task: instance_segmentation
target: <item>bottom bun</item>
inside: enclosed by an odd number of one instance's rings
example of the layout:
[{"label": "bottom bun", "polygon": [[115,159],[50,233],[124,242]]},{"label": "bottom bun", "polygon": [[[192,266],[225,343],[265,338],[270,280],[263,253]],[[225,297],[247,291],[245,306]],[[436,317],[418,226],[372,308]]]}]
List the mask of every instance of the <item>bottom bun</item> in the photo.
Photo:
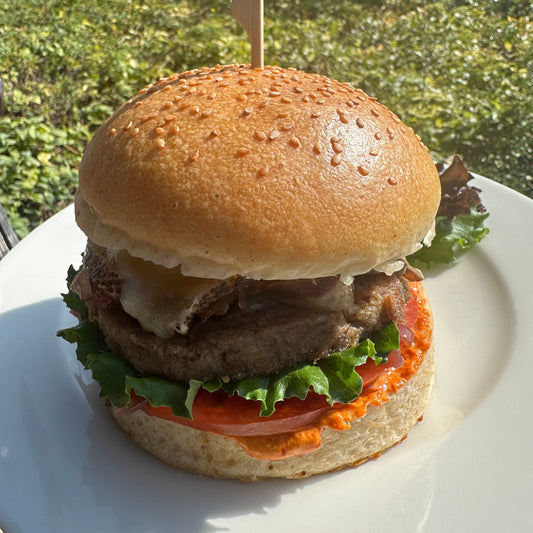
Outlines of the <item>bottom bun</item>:
[{"label": "bottom bun", "polygon": [[113,412],[117,421],[135,443],[170,465],[201,474],[224,478],[238,478],[248,482],[269,478],[300,478],[358,465],[367,460],[377,457],[384,451],[405,438],[409,430],[421,419],[428,402],[434,379],[434,368],[433,349],[429,348],[417,373],[396,393],[389,395],[388,401],[379,406],[369,406],[366,415],[353,421],[350,428],[342,431],[324,428],[321,447],[312,452],[274,461],[257,459],[248,455],[237,442],[230,438],[189,427],[146,414],[141,409],[128,414]]}]

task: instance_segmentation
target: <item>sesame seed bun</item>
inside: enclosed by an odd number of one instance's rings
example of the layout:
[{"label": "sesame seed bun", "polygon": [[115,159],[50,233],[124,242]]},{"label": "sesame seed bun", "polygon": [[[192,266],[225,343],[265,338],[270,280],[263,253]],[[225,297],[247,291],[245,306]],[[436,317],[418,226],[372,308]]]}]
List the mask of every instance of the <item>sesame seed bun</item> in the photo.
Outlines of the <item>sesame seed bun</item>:
[{"label": "sesame seed bun", "polygon": [[170,267],[181,265],[184,275],[224,279],[236,274],[258,279],[295,279],[338,275],[358,275],[412,253],[431,230],[440,199],[439,177],[430,156],[418,137],[389,110],[357,88],[317,75],[276,67],[252,69],[247,65],[230,65],[196,70],[162,79],[123,105],[96,133],[85,152],[79,171],[79,189],[75,198],[77,223],[93,242],[109,248],[126,249],[130,254]]}]

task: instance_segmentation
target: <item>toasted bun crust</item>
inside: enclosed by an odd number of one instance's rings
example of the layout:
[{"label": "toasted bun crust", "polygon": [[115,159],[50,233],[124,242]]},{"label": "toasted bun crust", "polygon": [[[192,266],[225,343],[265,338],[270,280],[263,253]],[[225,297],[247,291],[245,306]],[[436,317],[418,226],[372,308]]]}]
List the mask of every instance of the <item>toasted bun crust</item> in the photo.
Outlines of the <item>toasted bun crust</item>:
[{"label": "toasted bun crust", "polygon": [[237,478],[247,481],[255,481],[268,478],[300,478],[358,465],[379,455],[384,451],[402,440],[422,416],[428,402],[434,379],[434,363],[432,347],[427,353],[416,375],[397,392],[389,396],[389,400],[380,406],[370,406],[365,416],[352,422],[350,429],[339,431],[328,428],[323,429],[321,446],[314,452],[277,461],[262,460],[251,457],[231,438],[198,430],[146,414],[141,409],[125,415],[114,410],[115,419],[134,442],[168,464],[197,473],[216,477]]},{"label": "toasted bun crust", "polygon": [[184,275],[223,278],[236,274],[263,279],[292,279],[336,275],[356,275],[411,253],[430,231],[440,200],[440,182],[434,165],[420,139],[389,110],[358,89],[318,75],[276,67],[255,70],[244,64],[196,70],[162,79],[122,106],[96,133],[85,152],[79,171],[79,189],[75,199],[77,222],[90,239],[102,246],[119,249],[169,267],[181,264]]}]

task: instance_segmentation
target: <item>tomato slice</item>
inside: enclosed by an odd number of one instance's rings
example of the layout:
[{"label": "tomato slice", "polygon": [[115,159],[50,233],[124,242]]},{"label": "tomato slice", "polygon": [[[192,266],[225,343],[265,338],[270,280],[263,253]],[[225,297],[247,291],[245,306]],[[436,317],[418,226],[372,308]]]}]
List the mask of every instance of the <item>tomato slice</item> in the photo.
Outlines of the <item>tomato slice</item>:
[{"label": "tomato slice", "polygon": [[[173,415],[170,407],[153,407],[142,397],[137,395],[132,391],[131,403],[132,409],[139,408],[149,415],[155,416],[200,430],[230,436],[245,436],[270,435],[295,431],[307,426],[312,426],[324,412],[333,408],[324,397],[311,390],[305,399],[289,398],[276,404],[276,409],[273,414],[267,417],[260,417],[260,402],[247,400],[237,395],[229,396],[222,390],[212,393],[200,388],[193,404],[193,419],[189,420]],[[373,384],[380,375],[392,368],[398,368],[404,363],[400,350],[395,350],[389,354],[387,363],[377,364],[370,359],[363,365],[357,367],[357,371],[363,380],[363,390]],[[412,327],[415,322],[417,313],[417,299],[411,298],[406,309],[404,327]]]},{"label": "tomato slice", "polygon": [[363,387],[365,388],[372,384],[375,380],[387,370],[391,368],[398,368],[402,365],[404,360],[399,350],[393,350],[389,355],[386,363],[378,364],[371,360],[369,360],[363,365],[356,368],[356,370],[363,380]]}]

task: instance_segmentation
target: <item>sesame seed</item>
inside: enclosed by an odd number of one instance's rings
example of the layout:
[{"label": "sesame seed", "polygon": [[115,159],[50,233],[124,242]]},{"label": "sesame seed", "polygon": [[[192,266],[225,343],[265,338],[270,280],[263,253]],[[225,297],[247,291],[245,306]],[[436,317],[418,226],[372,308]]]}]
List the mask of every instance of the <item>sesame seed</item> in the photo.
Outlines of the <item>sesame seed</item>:
[{"label": "sesame seed", "polygon": [[138,129],[137,127],[132,130],[132,135],[134,136],[138,134],[139,132],[139,127]]},{"label": "sesame seed", "polygon": [[349,121],[348,117],[344,114],[340,114],[339,117],[340,121],[345,124],[347,124]]},{"label": "sesame seed", "polygon": [[161,127],[157,127],[156,126],[155,131],[158,135],[162,135],[164,133],[164,129]]},{"label": "sesame seed", "polygon": [[372,109],[370,110],[372,114],[376,117],[380,116],[379,115],[378,111],[374,108],[370,108]]},{"label": "sesame seed", "polygon": [[199,106],[193,106],[190,110],[190,114],[193,115],[199,114],[200,110]]},{"label": "sesame seed", "polygon": [[333,142],[335,143],[332,143],[332,147],[334,151],[334,152],[339,153],[343,152],[343,148],[341,144],[337,142]]},{"label": "sesame seed", "polygon": [[393,131],[391,127],[387,127],[386,130],[389,135],[393,134]]},{"label": "sesame seed", "polygon": [[163,86],[163,91],[170,91],[171,89],[172,88],[168,85],[167,84],[164,88]]},{"label": "sesame seed", "polygon": [[213,92],[209,94],[208,97],[210,99],[214,99],[216,98],[216,94],[217,93]]},{"label": "sesame seed", "polygon": [[325,100],[324,99],[320,99],[316,101],[318,102],[316,103],[321,104],[325,104]]},{"label": "sesame seed", "polygon": [[287,104],[291,103],[293,101],[289,98],[284,96],[284,97],[281,98],[281,102]]},{"label": "sesame seed", "polygon": [[175,134],[179,132],[179,126],[177,124],[173,124],[170,129],[171,133]]},{"label": "sesame seed", "polygon": [[137,101],[136,103],[135,101],[134,107],[136,107],[136,108],[142,105],[142,101]]},{"label": "sesame seed", "polygon": [[280,132],[278,130],[274,130],[270,133],[269,138],[271,140],[273,140],[279,137],[280,136]]},{"label": "sesame seed", "polygon": [[129,123],[125,125],[123,129],[125,130],[123,131],[126,131],[132,127],[133,123],[131,120]]},{"label": "sesame seed", "polygon": [[347,106],[351,108],[352,107],[354,107],[354,103],[350,100],[349,99],[346,103]]},{"label": "sesame seed", "polygon": [[190,161],[196,161],[199,157],[199,150],[193,150],[188,156]]},{"label": "sesame seed", "polygon": [[323,151],[323,147],[321,143],[320,142],[316,142],[313,147],[313,151],[316,155],[320,155]]},{"label": "sesame seed", "polygon": [[269,96],[273,97],[280,96],[281,94],[280,92],[276,91],[270,91]]},{"label": "sesame seed", "polygon": [[289,131],[294,128],[294,123],[285,123],[281,125],[280,129],[283,131]]},{"label": "sesame seed", "polygon": [[210,138],[214,138],[219,136],[219,131],[215,129],[214,129],[210,132],[209,136]]},{"label": "sesame seed", "polygon": [[297,148],[301,146],[301,143],[299,139],[295,136],[294,136],[289,139],[289,143],[292,147]]},{"label": "sesame seed", "polygon": [[302,100],[303,102],[308,103],[310,101],[310,97],[308,95],[304,95],[306,96],[303,96]]},{"label": "sesame seed", "polygon": [[369,155],[373,156],[377,156],[379,152],[376,150],[370,150]]},{"label": "sesame seed", "polygon": [[208,110],[204,110],[201,114],[201,118],[205,118],[209,117],[212,113],[212,109],[206,109]]},{"label": "sesame seed", "polygon": [[259,169],[258,172],[257,172],[260,177],[264,177],[268,172],[269,170],[269,166],[267,165],[265,165]]},{"label": "sesame seed", "polygon": [[356,120],[356,124],[359,128],[363,128],[365,124],[364,123],[362,119],[358,117]]},{"label": "sesame seed", "polygon": [[277,114],[278,119],[279,118],[285,118],[289,115],[288,111],[282,111]]},{"label": "sesame seed", "polygon": [[396,185],[397,183],[397,179],[395,177],[391,176],[392,177],[389,177],[387,181],[388,181],[388,183],[392,185]]},{"label": "sesame seed", "polygon": [[380,140],[381,138],[381,134],[380,132],[376,132],[374,136],[377,139],[375,140]]},{"label": "sesame seed", "polygon": [[250,149],[245,147],[239,147],[236,152],[236,156],[241,157],[242,157],[250,153]]},{"label": "sesame seed", "polygon": [[167,123],[172,121],[176,119],[177,117],[175,115],[169,114],[164,117],[164,122]]},{"label": "sesame seed", "polygon": [[321,112],[315,111],[316,112],[312,112],[310,116],[312,117],[310,118],[319,118],[321,116]]},{"label": "sesame seed", "polygon": [[117,130],[115,128],[111,128],[109,132],[110,137],[111,136],[114,136],[115,135]]},{"label": "sesame seed", "polygon": [[334,137],[331,137],[330,142],[333,143],[339,143],[341,141],[340,137],[336,136],[332,136]]},{"label": "sesame seed", "polygon": [[367,167],[363,166],[358,166],[358,172],[363,176],[367,176],[369,173],[369,171]]},{"label": "sesame seed", "polygon": [[156,142],[159,149],[163,149],[165,145],[165,140],[161,138],[158,138]]},{"label": "sesame seed", "polygon": [[251,114],[252,114],[253,110],[253,108],[251,107],[247,107],[243,110],[243,114],[247,116]]},{"label": "sesame seed", "polygon": [[236,98],[238,101],[242,101],[243,102],[247,100],[247,98],[246,94],[242,93],[241,93],[237,95]]},{"label": "sesame seed", "polygon": [[293,90],[295,93],[299,94],[303,93],[303,89],[302,89],[299,87],[294,87]]},{"label": "sesame seed", "polygon": [[264,141],[267,137],[267,136],[264,132],[260,131],[255,131],[254,134],[254,138],[259,141]]},{"label": "sesame seed", "polygon": [[342,155],[340,153],[336,153],[331,159],[331,163],[333,166],[337,166],[341,163],[342,159]]}]

